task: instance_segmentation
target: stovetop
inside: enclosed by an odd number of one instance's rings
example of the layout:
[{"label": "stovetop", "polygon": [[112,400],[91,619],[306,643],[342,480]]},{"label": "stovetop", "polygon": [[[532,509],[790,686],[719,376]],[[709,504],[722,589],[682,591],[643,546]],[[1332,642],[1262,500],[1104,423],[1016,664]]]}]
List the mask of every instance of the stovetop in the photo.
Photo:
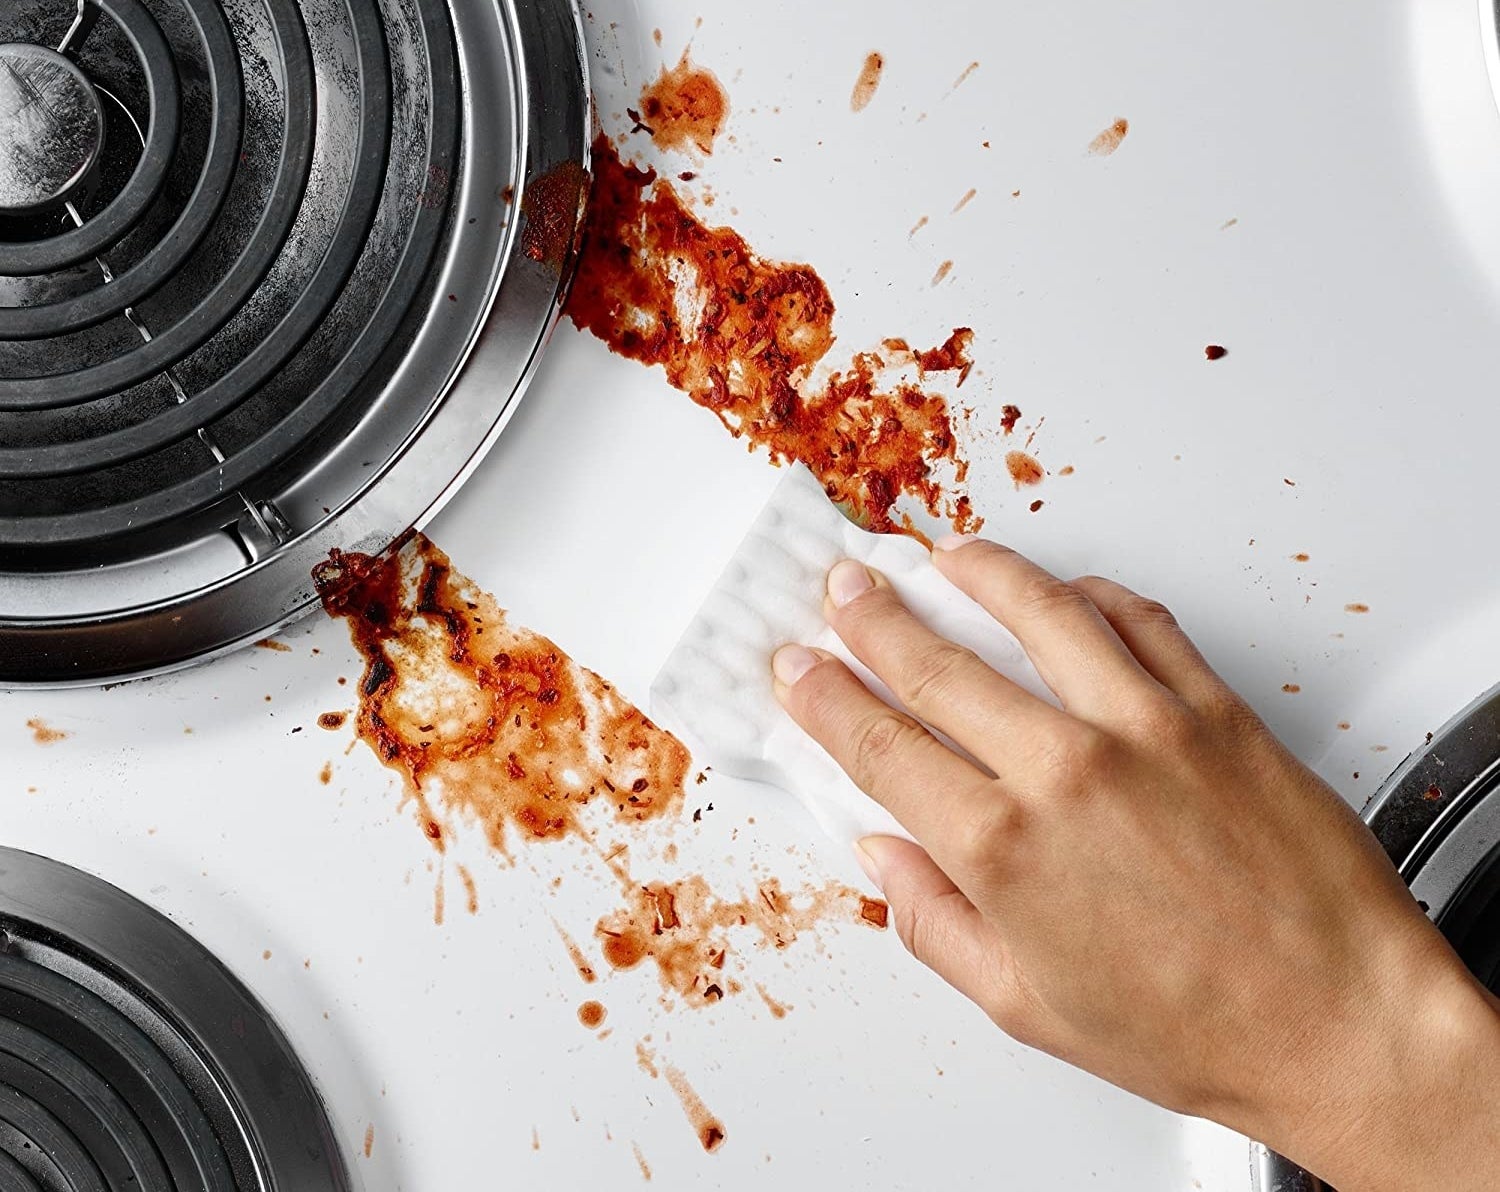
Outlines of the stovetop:
[{"label": "stovetop", "polygon": [[[1349,13],[1285,0],[1209,15],[1182,0],[1128,7],[927,5],[914,25],[909,4],[741,6],[607,0],[586,23],[601,122],[627,153],[652,156],[625,110],[685,47],[726,84],[731,116],[712,158],[663,157],[702,216],[734,225],[764,254],[815,263],[837,302],[840,353],[895,337],[937,343],[955,326],[973,326],[976,369],[964,392],[986,428],[1013,402],[1048,478],[1019,494],[985,445],[975,449],[974,499],[991,532],[1063,572],[1099,571],[1162,596],[1292,747],[1360,805],[1411,749],[1500,676],[1499,591],[1482,542],[1492,472],[1482,446],[1498,429],[1486,351],[1500,308],[1500,131],[1471,0],[1379,0]],[[348,735],[316,728],[319,712],[350,708],[357,663],[340,627],[315,617],[287,635],[292,651],[249,650],[185,674],[103,692],[0,695],[0,807],[8,842],[103,874],[189,927],[271,1006],[328,1098],[338,1131],[368,1189],[481,1186],[500,1172],[514,1187],[635,1186],[637,1144],[660,1186],[986,1186],[1248,1189],[1244,1141],[1172,1118],[1008,1043],[979,1015],[875,933],[840,934],[766,972],[785,1019],[743,1002],[662,1018],[647,972],[581,987],[550,920],[586,935],[597,911],[585,863],[562,850],[464,858],[479,885],[479,910],[432,923],[437,873],[388,772]],[[779,476],[660,377],[567,330],[493,453],[429,530],[458,564],[529,624],[638,699]],[[685,859],[732,885],[751,869],[801,865],[857,883],[858,872],[791,807],[762,791],[713,778],[703,790],[716,809],[680,840]],[[726,1144],[706,1155],[662,1086],[640,1070],[633,1044],[650,1034],[730,1128]],[[872,48],[888,57],[879,91],[858,114],[849,95]],[[1089,154],[1090,140],[1124,116],[1130,132],[1110,157]],[[576,1020],[585,996],[609,1005],[605,1040]],[[41,745],[28,719],[69,734]]]},{"label": "stovetop", "polygon": [[[379,0],[222,4],[217,0],[22,0],[0,13],[0,101],[7,119],[0,168],[0,677],[9,682],[82,682],[162,669],[256,639],[311,606],[310,567],[334,545],[378,550],[433,511],[499,430],[552,323],[570,268],[569,228],[542,254],[524,240],[527,186],[547,176],[572,178],[572,213],[581,207],[588,121],[575,11],[566,0],[516,6],[460,0],[451,5]],[[454,388],[477,343],[481,380]]]}]

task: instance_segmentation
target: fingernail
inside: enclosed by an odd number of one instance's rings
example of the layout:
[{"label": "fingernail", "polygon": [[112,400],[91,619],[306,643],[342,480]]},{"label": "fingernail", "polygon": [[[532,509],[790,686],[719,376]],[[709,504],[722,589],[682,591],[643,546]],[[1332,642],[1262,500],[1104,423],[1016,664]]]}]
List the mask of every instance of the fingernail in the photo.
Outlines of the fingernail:
[{"label": "fingernail", "polygon": [[865,840],[854,843],[853,849],[856,860],[871,883],[883,893],[884,887],[879,868],[872,854],[865,846]]},{"label": "fingernail", "polygon": [[978,535],[970,534],[951,534],[939,540],[934,545],[934,551],[948,552],[956,550],[965,545],[978,540]]},{"label": "fingernail", "polygon": [[835,607],[842,608],[854,599],[874,587],[874,580],[867,568],[862,564],[854,560],[845,560],[835,565],[828,575],[827,588],[828,594]]},{"label": "fingernail", "polygon": [[773,656],[773,672],[777,680],[788,687],[794,684],[819,662],[818,657],[805,647],[795,644],[782,647]]}]

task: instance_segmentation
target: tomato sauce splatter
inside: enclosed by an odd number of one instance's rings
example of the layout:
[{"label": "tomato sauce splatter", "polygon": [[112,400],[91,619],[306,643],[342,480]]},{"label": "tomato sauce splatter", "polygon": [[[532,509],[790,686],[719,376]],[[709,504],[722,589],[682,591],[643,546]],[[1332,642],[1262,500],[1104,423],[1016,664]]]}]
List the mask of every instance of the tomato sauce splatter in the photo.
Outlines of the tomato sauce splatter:
[{"label": "tomato sauce splatter", "polygon": [[1095,156],[1110,156],[1119,148],[1129,131],[1129,121],[1122,118],[1116,120],[1111,126],[1100,133],[1091,141],[1088,147],[1089,153]]},{"label": "tomato sauce splatter", "polygon": [[39,718],[31,718],[26,721],[26,726],[30,731],[35,742],[41,745],[52,744],[67,739],[70,733],[50,726]]},{"label": "tomato sauce splatter", "polygon": [[727,119],[729,109],[728,96],[712,71],[693,65],[686,50],[677,65],[669,70],[664,68],[657,79],[642,92],[637,124],[648,132],[657,148],[680,152],[693,149],[704,155],[711,155],[717,138]]},{"label": "tomato sauce splatter", "polygon": [[522,249],[529,259],[553,268],[560,268],[581,226],[589,182],[587,173],[578,162],[569,160],[529,182],[523,191],[521,209],[524,222],[521,231]]},{"label": "tomato sauce splatter", "polygon": [[934,383],[938,374],[956,388],[970,375],[973,330],[961,327],[936,349],[915,351],[891,339],[833,372],[824,363],[833,346],[834,303],[824,282],[811,266],[762,259],[734,229],[706,226],[688,209],[669,180],[622,160],[612,141],[601,135],[594,144],[594,182],[579,270],[567,309],[573,321],[624,357],[663,368],[670,383],[717,416],[731,434],[767,451],[774,463],[801,460],[818,476],[831,498],[868,529],[885,532],[915,529],[895,505],[906,497],[960,532],[974,532],[982,525],[961,485],[968,464],[960,452],[947,400]]},{"label": "tomato sauce splatter", "polygon": [[317,721],[319,727],[329,731],[335,731],[342,728],[346,722],[348,714],[342,711],[331,711],[320,714]]},{"label": "tomato sauce splatter", "polygon": [[722,1122],[708,1110],[707,1106],[691,1085],[682,1071],[665,1062],[658,1064],[654,1055],[642,1042],[637,1044],[638,1063],[654,1079],[663,1075],[677,1097],[704,1150],[710,1152],[717,1150],[728,1137]]},{"label": "tomato sauce splatter", "polygon": [[1022,416],[1020,408],[1012,404],[1002,406],[1001,429],[1006,436],[1012,435]]},{"label": "tomato sauce splatter", "polygon": [[788,894],[775,878],[762,882],[753,895],[727,900],[717,895],[702,877],[690,876],[673,882],[639,885],[630,890],[626,906],[599,921],[595,929],[606,961],[616,970],[632,969],[649,959],[655,966],[664,989],[691,1006],[704,1006],[742,991],[742,983],[733,976],[743,965],[729,965],[734,936],[747,933],[757,948],[781,951],[822,923],[837,919],[884,929],[889,911],[883,901],[863,897],[858,891],[835,883]]},{"label": "tomato sauce splatter", "polygon": [[292,652],[292,648],[289,644],[273,638],[267,638],[255,642],[254,647],[275,652]]},{"label": "tomato sauce splatter", "polygon": [[850,107],[853,112],[863,111],[871,103],[880,84],[885,64],[884,56],[878,52],[871,52],[865,59],[851,95]]},{"label": "tomato sauce splatter", "polygon": [[337,551],[314,574],[327,611],[347,620],[353,643],[365,659],[356,729],[384,763],[405,775],[418,822],[434,848],[443,853],[454,818],[480,826],[490,847],[505,853],[511,835],[535,841],[587,835],[578,816],[592,802],[609,807],[618,822],[637,822],[677,810],[691,761],[687,749],[617,694],[607,681],[579,666],[548,638],[509,623],[495,600],[453,569],[447,556],[422,535],[413,535],[400,552],[386,559]]},{"label": "tomato sauce splatter", "polygon": [[1035,458],[1022,451],[1010,451],[1006,457],[1006,465],[1012,479],[1017,487],[1038,485],[1045,477],[1045,471]]},{"label": "tomato sauce splatter", "polygon": [[597,1029],[603,1022],[607,1014],[606,1008],[597,1001],[590,1000],[581,1004],[578,1010],[578,1016],[580,1023],[590,1030]]}]

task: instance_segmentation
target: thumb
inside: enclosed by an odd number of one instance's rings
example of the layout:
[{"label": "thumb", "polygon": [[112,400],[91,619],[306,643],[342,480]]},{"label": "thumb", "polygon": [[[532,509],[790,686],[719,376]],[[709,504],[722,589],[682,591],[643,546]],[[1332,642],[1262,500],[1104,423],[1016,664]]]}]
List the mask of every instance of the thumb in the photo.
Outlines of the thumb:
[{"label": "thumb", "polygon": [[1006,952],[997,932],[922,847],[904,839],[882,836],[862,838],[855,846],[857,859],[882,891],[891,908],[896,930],[906,948],[923,963],[983,1009],[994,997]]}]

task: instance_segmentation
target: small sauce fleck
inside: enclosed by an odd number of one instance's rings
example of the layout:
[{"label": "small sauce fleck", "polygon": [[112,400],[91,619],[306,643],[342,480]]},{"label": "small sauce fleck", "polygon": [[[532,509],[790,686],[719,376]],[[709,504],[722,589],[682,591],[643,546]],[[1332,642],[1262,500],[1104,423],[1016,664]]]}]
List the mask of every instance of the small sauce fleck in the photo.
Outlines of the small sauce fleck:
[{"label": "small sauce fleck", "polygon": [[729,108],[728,97],[715,75],[710,71],[693,65],[685,51],[678,64],[670,70],[663,69],[656,81],[643,90],[640,100],[640,122],[649,129],[653,142],[661,149],[681,152],[692,148],[707,156],[713,153],[715,142],[727,118]]},{"label": "small sauce fleck", "polygon": [[369,1123],[366,1129],[363,1142],[363,1154],[368,1160],[372,1155],[375,1138],[375,1127],[373,1123]]},{"label": "small sauce fleck", "polygon": [[1119,148],[1129,131],[1129,121],[1122,118],[1116,120],[1112,125],[1097,135],[1089,144],[1088,150],[1091,155],[1106,157],[1111,155]]},{"label": "small sauce fleck", "polygon": [[254,643],[255,647],[266,650],[278,652],[292,652],[292,647],[286,643],[273,638],[266,638],[258,641]]},{"label": "small sauce fleck", "polygon": [[522,248],[529,259],[552,268],[560,268],[579,231],[589,186],[589,175],[577,162],[569,160],[528,182],[523,191],[521,209],[524,220],[521,235]]},{"label": "small sauce fleck", "polygon": [[1288,683],[1288,684],[1283,685],[1282,690],[1284,693],[1291,694],[1300,694],[1302,690],[1301,685]]},{"label": "small sauce fleck", "polygon": [[632,1150],[643,1180],[650,1183],[652,1177],[652,1171],[638,1145],[632,1142]]},{"label": "small sauce fleck", "polygon": [[1010,451],[1006,457],[1006,466],[1011,477],[1017,487],[1038,485],[1045,478],[1045,471],[1035,458],[1021,451]]},{"label": "small sauce fleck", "polygon": [[1002,408],[1001,428],[1006,436],[1013,435],[1016,426],[1023,415],[1019,407],[1012,404],[1006,404]]},{"label": "small sauce fleck", "polygon": [[1206,359],[1210,361],[1217,361],[1222,359],[1228,354],[1228,350],[1224,346],[1213,344],[1205,347],[1204,352]]},{"label": "small sauce fleck", "polygon": [[332,773],[332,762],[325,762],[319,773],[319,780],[321,784],[328,785],[331,783]]},{"label": "small sauce fleck", "polygon": [[341,711],[331,711],[320,714],[317,721],[319,727],[329,731],[335,731],[342,728],[346,722],[348,713]]},{"label": "small sauce fleck", "polygon": [[1440,801],[1442,797],[1442,792],[1439,786],[1435,784],[1427,789],[1423,794],[1423,798],[1427,801],[1432,802]]},{"label": "small sauce fleck", "polygon": [[1060,469],[1057,474],[1061,477],[1072,476],[1075,472],[1075,468],[1071,465],[1067,465]]},{"label": "small sauce fleck", "polygon": [[1034,514],[1040,511],[1044,506],[1044,502],[1039,499],[1032,502],[1029,507],[1029,511]]},{"label": "small sauce fleck", "polygon": [[942,283],[950,275],[955,263],[951,260],[945,260],[939,266],[934,276],[932,283],[934,287]]},{"label": "small sauce fleck", "polygon": [[755,987],[757,992],[774,1018],[783,1019],[792,1007],[773,998],[762,984],[756,983]]},{"label": "small sauce fleck", "polygon": [[459,864],[456,869],[465,891],[466,903],[466,910],[471,915],[477,915],[479,906],[476,881],[466,865]]},{"label": "small sauce fleck", "polygon": [[1345,606],[1345,612],[1352,614],[1367,614],[1371,611],[1369,605],[1362,603],[1352,603]]},{"label": "small sauce fleck", "polygon": [[960,199],[952,210],[955,215],[960,212],[976,197],[978,192],[976,188],[970,188]]},{"label": "small sauce fleck", "polygon": [[1293,561],[1300,563],[1306,563],[1310,561],[1310,554],[1303,552],[1299,552],[1293,556]]},{"label": "small sauce fleck", "polygon": [[[979,68],[980,64],[978,61],[972,61],[960,74],[953,84],[951,90],[955,90],[959,87]],[[988,148],[988,141],[984,144]]]},{"label": "small sauce fleck", "polygon": [[880,84],[885,64],[884,56],[878,52],[871,52],[865,59],[853,89],[850,103],[851,111],[859,112],[867,108],[873,99]]},{"label": "small sauce fleck", "polygon": [[607,1013],[606,1008],[597,1001],[590,1000],[582,1003],[578,1009],[578,1017],[580,1022],[589,1029],[597,1029],[603,1022]]}]

